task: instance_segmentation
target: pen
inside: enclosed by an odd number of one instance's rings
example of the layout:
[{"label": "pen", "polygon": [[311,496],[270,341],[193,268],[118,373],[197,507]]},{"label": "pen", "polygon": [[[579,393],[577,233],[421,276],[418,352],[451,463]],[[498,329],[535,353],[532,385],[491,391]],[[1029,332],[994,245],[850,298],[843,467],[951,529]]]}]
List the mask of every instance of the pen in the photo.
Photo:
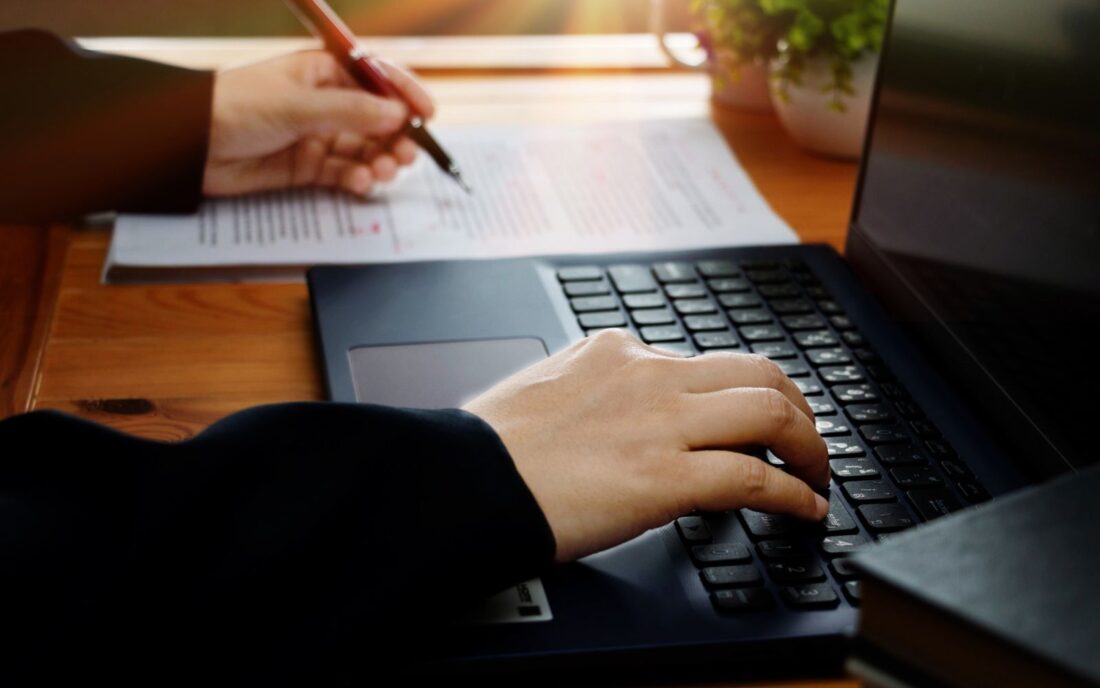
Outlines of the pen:
[{"label": "pen", "polygon": [[411,114],[403,132],[419,145],[435,162],[446,173],[450,176],[469,194],[472,190],[463,178],[457,165],[428,131],[423,120],[389,79],[373,56],[358,47],[356,39],[349,29],[324,0],[286,0],[288,5],[311,32],[322,41],[326,50],[336,57],[357,82],[366,90],[376,95],[403,100],[409,105]]}]

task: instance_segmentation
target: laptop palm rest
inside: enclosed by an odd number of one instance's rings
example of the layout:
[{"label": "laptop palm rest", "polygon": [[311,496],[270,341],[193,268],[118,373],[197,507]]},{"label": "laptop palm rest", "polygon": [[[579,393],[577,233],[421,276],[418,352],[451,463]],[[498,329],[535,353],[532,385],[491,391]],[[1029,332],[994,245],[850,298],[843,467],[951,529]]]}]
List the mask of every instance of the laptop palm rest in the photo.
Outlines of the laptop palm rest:
[{"label": "laptop palm rest", "polygon": [[354,347],[347,351],[357,402],[411,408],[434,409],[460,407],[504,378],[546,357],[548,352],[543,340],[533,337],[452,341]]}]

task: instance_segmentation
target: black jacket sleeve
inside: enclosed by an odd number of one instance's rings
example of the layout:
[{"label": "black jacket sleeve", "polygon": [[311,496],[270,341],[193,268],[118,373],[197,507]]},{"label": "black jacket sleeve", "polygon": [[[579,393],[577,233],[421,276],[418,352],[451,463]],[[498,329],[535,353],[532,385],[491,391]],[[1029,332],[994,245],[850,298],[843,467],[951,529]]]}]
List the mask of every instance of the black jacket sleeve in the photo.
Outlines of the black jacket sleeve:
[{"label": "black jacket sleeve", "polygon": [[421,411],[352,404],[298,403],[254,408],[224,419],[189,441],[169,445],[143,440],[56,412],[37,412],[0,421],[0,609],[9,637],[0,642],[0,676],[16,667],[38,679],[81,672],[123,680],[142,676],[150,686],[215,675],[234,683],[297,682],[408,668],[406,650],[421,664],[443,645],[466,603],[537,574],[552,562],[555,545],[548,523],[495,432],[477,417],[459,410]]},{"label": "black jacket sleeve", "polygon": [[0,34],[0,178],[0,222],[36,223],[72,219],[91,212],[107,210],[181,212],[193,209],[199,201],[208,138],[213,82],[212,73],[184,69],[131,58],[94,53],[42,31],[24,30]]},{"label": "black jacket sleeve", "polygon": [[[464,411],[417,411],[342,404],[290,404],[253,409],[225,419],[190,441],[171,445],[145,441],[61,414],[41,412],[0,421],[0,685],[22,685],[10,676],[58,686],[64,677],[106,678],[116,683],[318,683],[326,672],[332,678],[399,667],[407,647],[420,665],[431,649],[445,643],[456,610],[477,597],[531,577],[552,561],[555,544],[546,520],[493,429]],[[198,202],[210,114],[212,75],[135,60],[89,54],[40,31],[0,34],[0,171],[0,220],[35,221],[65,218],[96,210],[186,210]]]}]

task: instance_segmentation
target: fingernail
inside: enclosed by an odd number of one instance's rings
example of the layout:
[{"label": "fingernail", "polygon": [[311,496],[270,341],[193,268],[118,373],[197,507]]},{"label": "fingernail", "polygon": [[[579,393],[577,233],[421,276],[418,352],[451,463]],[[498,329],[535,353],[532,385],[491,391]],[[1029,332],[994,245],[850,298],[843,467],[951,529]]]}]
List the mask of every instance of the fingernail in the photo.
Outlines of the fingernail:
[{"label": "fingernail", "polygon": [[829,504],[827,500],[819,494],[815,494],[815,500],[817,507],[817,515],[818,519],[822,519],[827,515],[829,508]]}]

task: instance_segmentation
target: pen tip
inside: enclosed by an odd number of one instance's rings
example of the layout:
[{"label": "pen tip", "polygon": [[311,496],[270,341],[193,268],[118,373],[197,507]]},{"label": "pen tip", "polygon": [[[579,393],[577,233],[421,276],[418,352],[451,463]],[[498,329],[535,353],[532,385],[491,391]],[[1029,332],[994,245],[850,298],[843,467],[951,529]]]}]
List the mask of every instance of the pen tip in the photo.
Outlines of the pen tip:
[{"label": "pen tip", "polygon": [[472,195],[474,190],[467,184],[458,168],[453,163],[448,170],[450,175],[463,190],[468,194]]}]

